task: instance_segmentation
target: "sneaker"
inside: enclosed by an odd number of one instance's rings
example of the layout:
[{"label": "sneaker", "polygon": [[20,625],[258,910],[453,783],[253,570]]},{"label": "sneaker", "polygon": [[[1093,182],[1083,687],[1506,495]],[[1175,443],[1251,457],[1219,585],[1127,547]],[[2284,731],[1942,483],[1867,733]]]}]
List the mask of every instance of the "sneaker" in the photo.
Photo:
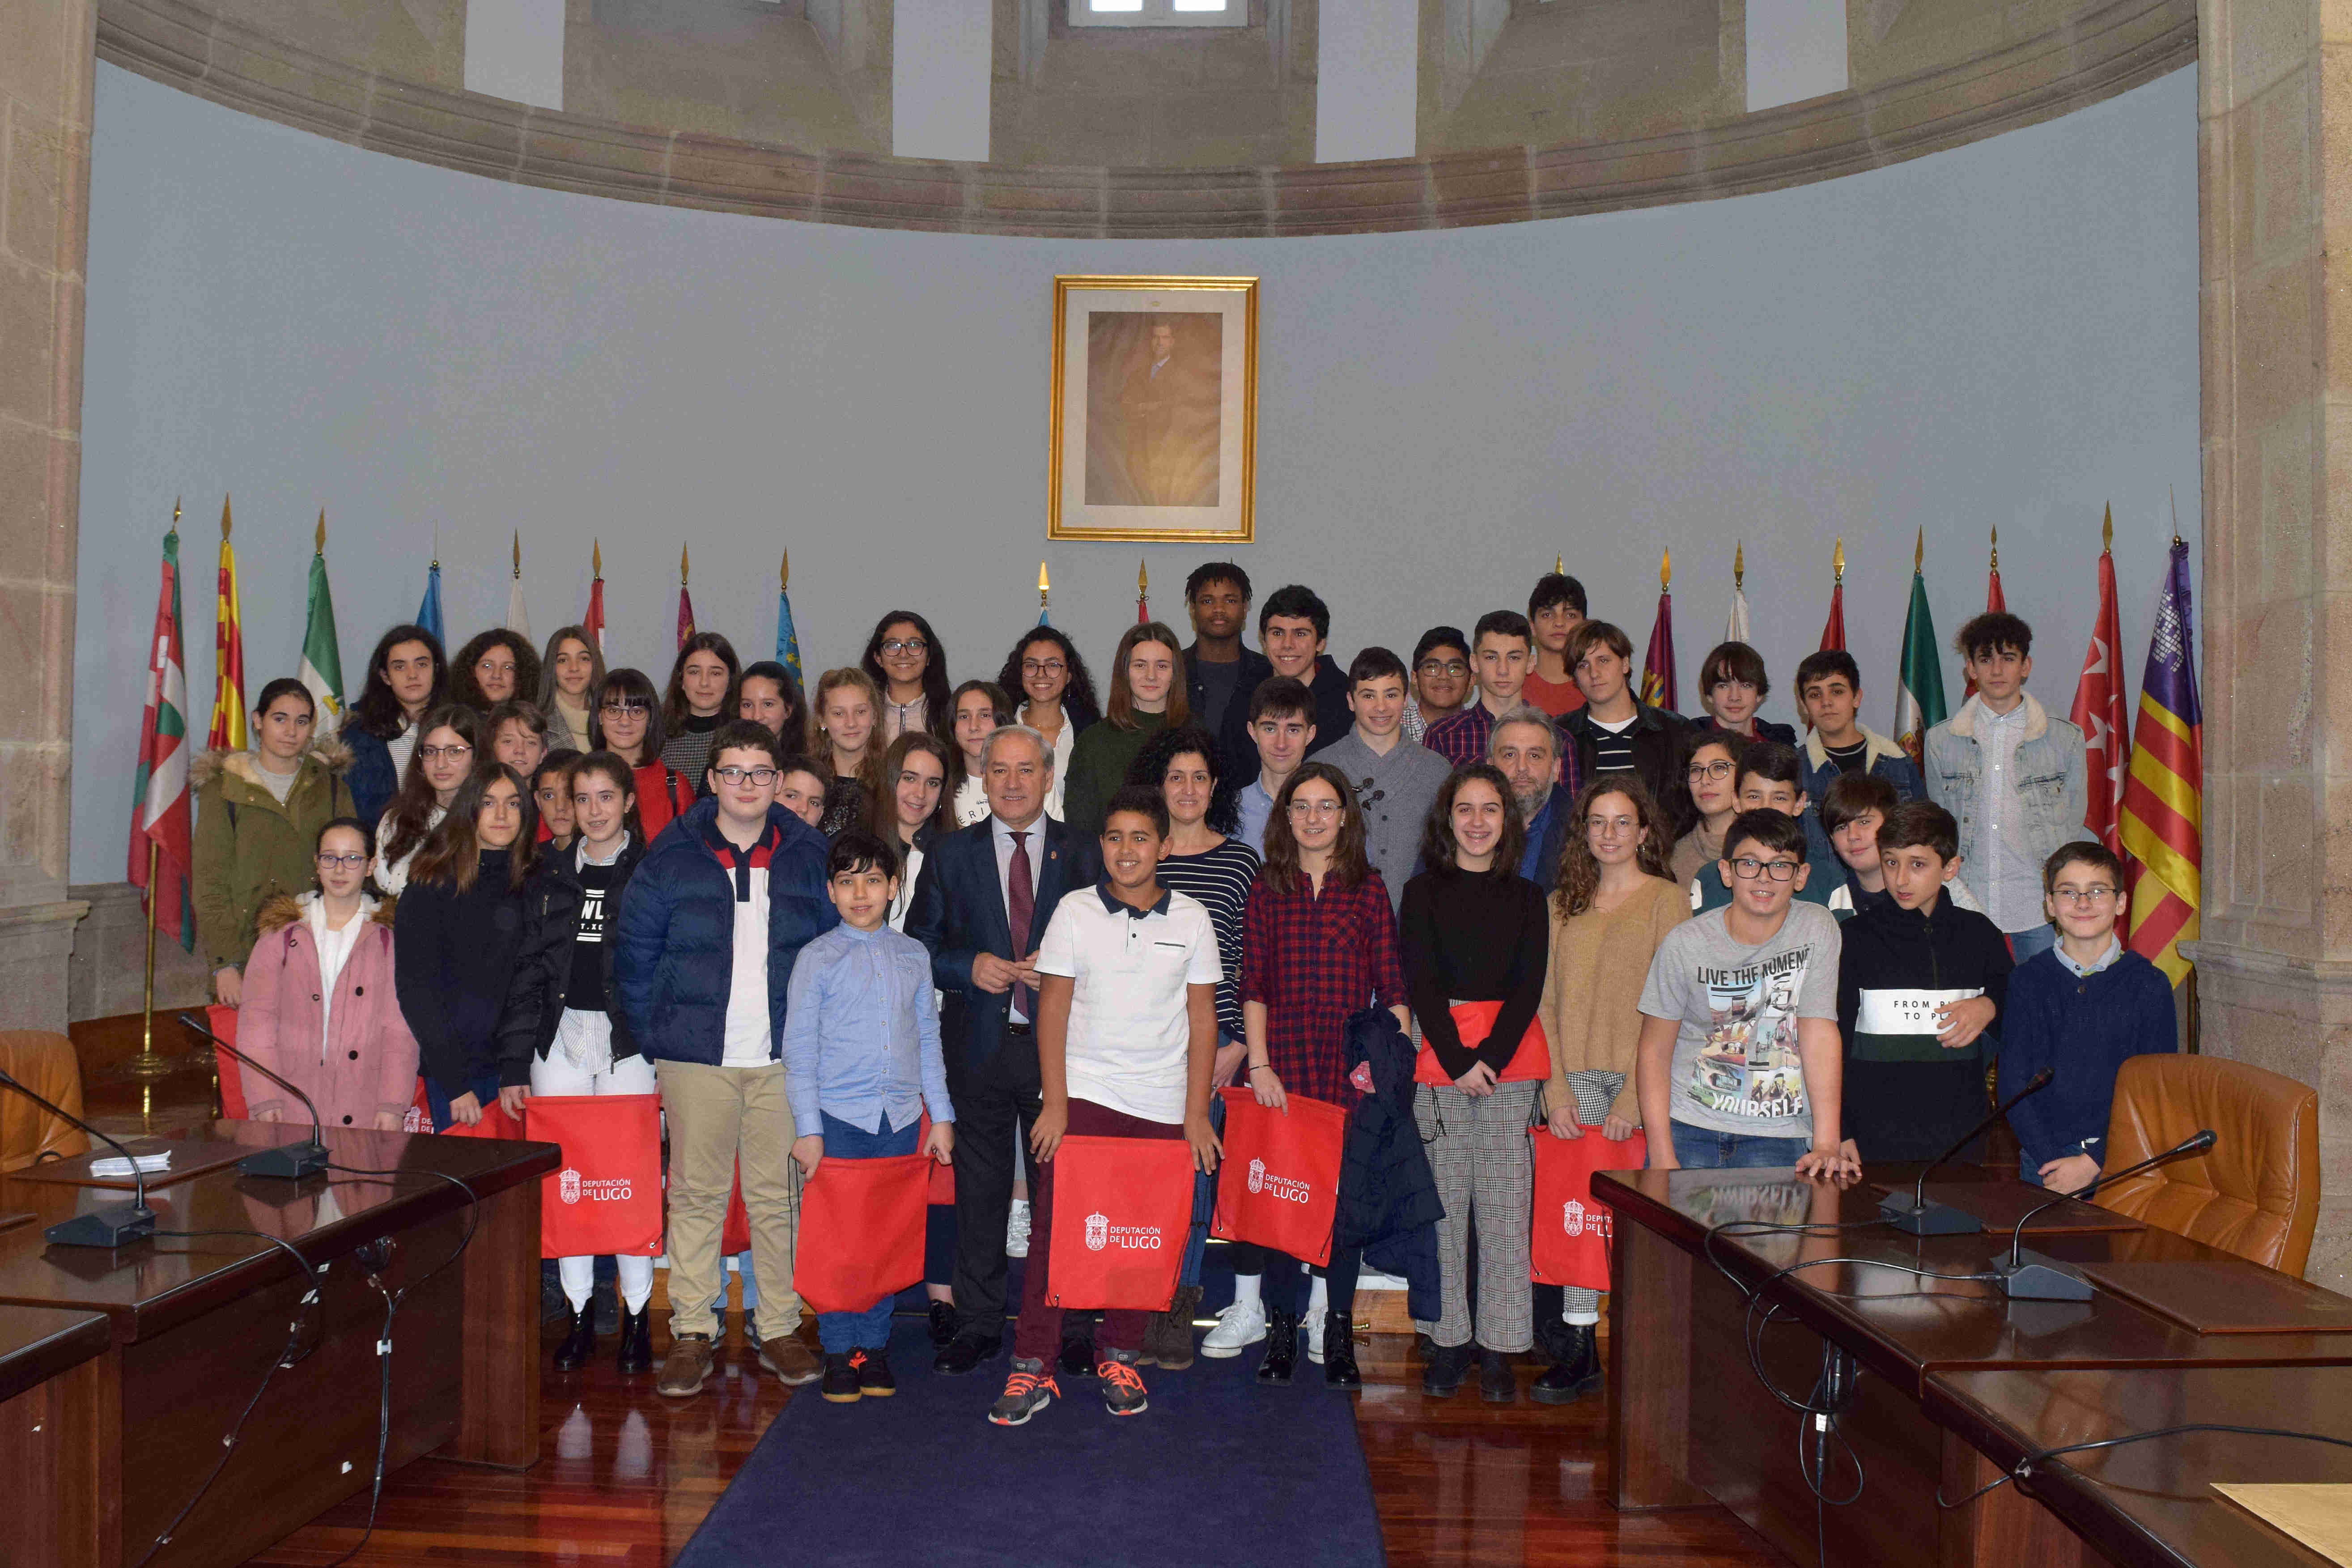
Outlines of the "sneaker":
[{"label": "sneaker", "polygon": [[853,1363],[853,1353],[826,1353],[819,1391],[824,1402],[840,1404],[856,1403],[861,1398],[861,1384],[858,1369]]},{"label": "sneaker", "polygon": [[1323,1328],[1328,1316],[1328,1311],[1310,1311],[1301,1312],[1298,1320],[1300,1342],[1308,1360],[1318,1365],[1324,1362]]},{"label": "sneaker", "polygon": [[988,1421],[1000,1426],[1022,1426],[1060,1394],[1057,1384],[1046,1372],[1043,1360],[1015,1357],[1004,1392],[988,1411]]},{"label": "sneaker", "polygon": [[1012,1205],[1007,1227],[1005,1249],[1008,1258],[1025,1258],[1028,1254],[1032,1215],[1031,1204],[1025,1199],[1014,1199]]},{"label": "sneaker", "polygon": [[1192,1326],[1202,1291],[1198,1285],[1177,1289],[1168,1310],[1154,1314],[1148,1320],[1144,1350],[1138,1359],[1138,1365],[1156,1365],[1172,1371],[1185,1370],[1194,1362],[1195,1350]]},{"label": "sneaker", "polygon": [[891,1397],[897,1391],[895,1377],[888,1363],[886,1348],[861,1348],[852,1352],[850,1362],[856,1370],[862,1397]]},{"label": "sneaker", "polygon": [[1209,1331],[1201,1342],[1200,1353],[1210,1358],[1221,1359],[1235,1357],[1247,1346],[1264,1340],[1267,1335],[1268,1319],[1262,1301],[1244,1304],[1237,1302],[1220,1310],[1216,1325]]},{"label": "sneaker", "polygon": [[709,1335],[687,1334],[674,1336],[656,1383],[656,1393],[668,1397],[680,1398],[697,1395],[701,1390],[712,1366],[712,1347]]},{"label": "sneaker", "polygon": [[786,1386],[800,1386],[817,1380],[823,1375],[824,1367],[817,1353],[795,1334],[786,1333],[761,1343],[758,1358],[760,1364],[778,1377]]},{"label": "sneaker", "polygon": [[1147,1390],[1135,1366],[1135,1352],[1128,1351],[1107,1352],[1095,1369],[1106,1409],[1115,1417],[1139,1415],[1148,1409]]}]

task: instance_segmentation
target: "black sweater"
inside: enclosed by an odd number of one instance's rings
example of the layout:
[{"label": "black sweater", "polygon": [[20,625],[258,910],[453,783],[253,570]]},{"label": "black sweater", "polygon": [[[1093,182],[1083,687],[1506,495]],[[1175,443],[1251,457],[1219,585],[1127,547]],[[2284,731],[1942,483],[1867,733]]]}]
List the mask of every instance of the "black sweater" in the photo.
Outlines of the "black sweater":
[{"label": "black sweater", "polygon": [[509,888],[509,850],[483,848],[473,887],[462,892],[440,881],[412,881],[397,903],[394,919],[396,992],[402,1013],[419,1046],[421,1070],[436,1086],[452,1097],[470,1091],[477,1079],[497,1077],[502,1085],[528,1084],[528,1061],[500,1063],[496,1034],[522,937],[525,892]]},{"label": "black sweater", "polygon": [[[528,881],[523,895],[523,924],[499,1030],[501,1075],[508,1079],[518,1068],[527,1083],[531,1060],[546,1058],[566,1007],[576,1003],[569,996],[584,891],[572,849],[548,854]],[[609,939],[625,885],[644,855],[644,841],[633,833],[609,872],[605,899],[605,933]],[[638,1048],[619,1013],[608,1006],[614,944],[608,939],[600,944],[604,987],[594,1005],[612,1017],[612,1055],[615,1060],[638,1054]]]},{"label": "black sweater", "polygon": [[[1904,910],[1891,900],[1865,907],[1843,925],[1839,973],[1839,1019],[1844,1048],[1842,1131],[1866,1161],[1931,1160],[1953,1144],[1988,1111],[1984,1065],[1996,1050],[2012,962],[2002,932],[1983,914],[1958,909],[1939,894],[1931,915]],[[1856,1028],[1864,991],[1934,991],[1979,988],[1997,1011],[1979,1039],[1958,1050],[1944,1049],[1932,1035],[1864,1034]]]},{"label": "black sweater", "polygon": [[[1405,884],[1400,924],[1403,961],[1412,1006],[1441,1069],[1453,1080],[1483,1060],[1498,1075],[1506,1068],[1538,1010],[1547,967],[1549,927],[1543,890],[1512,871],[1465,872],[1447,867],[1421,872]],[[1504,1004],[1487,1040],[1474,1050],[1463,1045],[1449,1008],[1453,1001],[1499,1001]]]}]

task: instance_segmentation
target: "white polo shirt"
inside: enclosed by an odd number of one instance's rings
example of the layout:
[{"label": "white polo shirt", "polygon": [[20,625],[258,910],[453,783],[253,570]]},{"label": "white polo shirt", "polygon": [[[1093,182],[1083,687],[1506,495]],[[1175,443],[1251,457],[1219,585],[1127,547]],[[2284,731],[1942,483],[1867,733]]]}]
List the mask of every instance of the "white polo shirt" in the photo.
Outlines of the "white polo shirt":
[{"label": "white polo shirt", "polygon": [[1119,902],[1105,883],[1088,893],[1074,892],[1059,900],[1038,950],[1037,971],[1074,980],[1066,1053],[1068,1094],[1139,1119],[1171,1125],[1183,1121],[1190,1035],[1187,986],[1215,984],[1223,977],[1213,927],[1205,907],[1185,894],[1165,890],[1149,911]]}]

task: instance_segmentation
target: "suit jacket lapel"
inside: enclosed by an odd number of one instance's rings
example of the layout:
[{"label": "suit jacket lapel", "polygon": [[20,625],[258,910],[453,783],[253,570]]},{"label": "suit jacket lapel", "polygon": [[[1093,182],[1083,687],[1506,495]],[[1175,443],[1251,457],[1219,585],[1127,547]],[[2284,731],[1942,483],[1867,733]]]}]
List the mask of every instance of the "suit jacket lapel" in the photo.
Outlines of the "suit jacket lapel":
[{"label": "suit jacket lapel", "polygon": [[978,874],[987,896],[982,900],[989,913],[976,945],[983,951],[994,951],[1000,947],[1008,956],[1019,957],[1010,951],[1013,945],[1003,885],[999,878],[995,853],[992,819],[985,819],[977,826]]}]

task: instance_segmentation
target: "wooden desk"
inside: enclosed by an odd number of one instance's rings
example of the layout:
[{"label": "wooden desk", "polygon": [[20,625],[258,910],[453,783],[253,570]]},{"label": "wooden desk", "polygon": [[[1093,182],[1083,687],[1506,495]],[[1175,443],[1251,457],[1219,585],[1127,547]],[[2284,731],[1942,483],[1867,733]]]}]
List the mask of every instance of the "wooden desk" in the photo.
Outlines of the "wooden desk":
[{"label": "wooden desk", "polygon": [[[101,1313],[110,1340],[94,1362],[104,1391],[97,1443],[103,1509],[89,1559],[104,1565],[136,1563],[198,1490],[221,1458],[224,1438],[301,1321],[301,1360],[275,1373],[227,1464],[154,1563],[237,1563],[371,1481],[377,1445],[383,1296],[367,1280],[372,1268],[393,1291],[414,1285],[393,1327],[391,1468],[427,1454],[519,1469],[538,1458],[539,1177],[556,1167],[555,1146],[329,1128],[324,1137],[337,1164],[398,1173],[362,1177],[335,1173],[293,1184],[217,1171],[149,1192],[160,1235],[117,1252],[47,1247],[40,1227],[121,1192],[12,1179],[0,1184],[0,1207],[35,1209],[37,1224],[0,1234],[0,1302]],[[304,1137],[307,1128],[221,1121],[200,1131],[259,1145]],[[466,1181],[480,1198],[478,1229],[457,1267],[435,1272],[459,1249],[468,1220],[466,1196],[434,1171]],[[289,1255],[263,1237],[285,1239],[321,1273],[320,1303],[304,1307],[305,1282]]]},{"label": "wooden desk", "polygon": [[0,1308],[0,1563],[89,1568],[109,1480],[101,1467],[102,1415],[112,1389],[102,1374],[111,1331],[103,1314],[9,1306]]},{"label": "wooden desk", "polygon": [[[2063,1373],[2127,1368],[2236,1369],[2252,1383],[2293,1382],[2262,1368],[2352,1366],[2352,1332],[2200,1335],[2105,1291],[2089,1303],[2009,1302],[1995,1286],[1911,1275],[1981,1273],[2007,1246],[2007,1235],[1914,1237],[1875,1225],[1875,1189],[1796,1182],[1783,1173],[1619,1172],[1595,1176],[1594,1195],[1613,1206],[1610,1437],[1612,1500],[1622,1510],[1725,1505],[1798,1562],[1814,1560],[1818,1527],[1832,1562],[2015,1564],[2079,1563],[2078,1539],[2035,1500],[2006,1486],[1963,1510],[1939,1510],[1934,1493],[1958,1498],[2000,1472],[1979,1451],[1922,1410],[1928,1379],[1941,1373],[2011,1369]],[[1853,1506],[1828,1508],[1817,1527],[1814,1498],[1798,1466],[1801,1415],[1762,1385],[1757,1366],[1793,1399],[1807,1399],[1835,1346],[1861,1370],[1838,1430],[1864,1468],[1864,1494]],[[2066,1260],[2207,1261],[2226,1256],[2158,1229],[2029,1237],[2037,1251]],[[1838,1232],[1707,1237],[1711,1227],[1738,1220],[1853,1226]],[[1746,1290],[1760,1289],[1777,1321],[1760,1330],[1751,1360]],[[1829,1483],[1832,1498],[1853,1490],[1854,1468],[1841,1449]],[[1777,1271],[1807,1259],[1866,1259],[1815,1268],[1772,1281]]]}]

